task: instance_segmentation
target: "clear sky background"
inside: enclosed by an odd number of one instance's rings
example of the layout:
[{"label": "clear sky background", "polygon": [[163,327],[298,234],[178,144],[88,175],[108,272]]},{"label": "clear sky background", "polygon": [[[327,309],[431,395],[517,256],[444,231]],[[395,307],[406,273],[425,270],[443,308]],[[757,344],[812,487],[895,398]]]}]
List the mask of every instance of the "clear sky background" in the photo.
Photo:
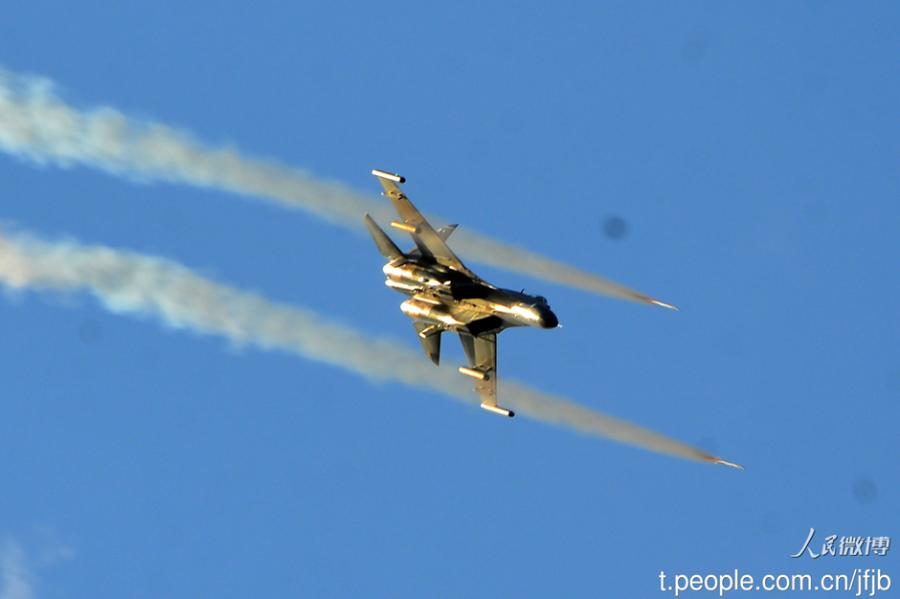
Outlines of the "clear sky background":
[{"label": "clear sky background", "polygon": [[[500,351],[500,373],[674,436],[746,465],[744,472],[663,457],[524,419],[504,420],[439,395],[390,384],[377,386],[348,373],[285,354],[235,349],[221,339],[168,330],[151,321],[110,315],[88,297],[6,296],[0,307],[0,540],[8,576],[17,551],[34,597],[644,597],[659,596],[658,572],[828,572],[880,566],[900,584],[899,546],[883,558],[790,560],[808,533],[899,537],[900,225],[897,2],[689,3],[323,3],[35,2],[8,5],[0,22],[0,65],[54,79],[66,100],[85,109],[103,104],[190,130],[201,139],[299,166],[377,197],[373,166],[406,174],[408,194],[422,209],[636,287],[682,308],[679,313],[611,300],[473,264],[489,281],[546,295],[566,328],[507,332]],[[381,258],[369,240],[310,217],[227,194],[173,185],[133,183],[85,168],[39,168],[3,154],[0,158],[1,219],[49,237],[65,236],[171,258],[226,282],[329,313],[334,319],[416,346],[398,296],[382,286]],[[447,360],[462,361],[458,343],[446,339]],[[610,218],[626,226],[611,236]]]}]

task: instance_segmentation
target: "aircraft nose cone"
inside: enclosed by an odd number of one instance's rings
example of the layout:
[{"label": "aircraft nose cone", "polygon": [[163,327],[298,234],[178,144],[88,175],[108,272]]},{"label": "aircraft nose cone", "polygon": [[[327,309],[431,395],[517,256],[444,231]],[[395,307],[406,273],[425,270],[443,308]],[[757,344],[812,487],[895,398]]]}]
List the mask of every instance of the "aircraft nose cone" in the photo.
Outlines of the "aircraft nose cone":
[{"label": "aircraft nose cone", "polygon": [[540,322],[542,328],[553,328],[557,327],[559,323],[558,319],[554,313],[551,310],[547,309],[541,311],[541,317]]}]

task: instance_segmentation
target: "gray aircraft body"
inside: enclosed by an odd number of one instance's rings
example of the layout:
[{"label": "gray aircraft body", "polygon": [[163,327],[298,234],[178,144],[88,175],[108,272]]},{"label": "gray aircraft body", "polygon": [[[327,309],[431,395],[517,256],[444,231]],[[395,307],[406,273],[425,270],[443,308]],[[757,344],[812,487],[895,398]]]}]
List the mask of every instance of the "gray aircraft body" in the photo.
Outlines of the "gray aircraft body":
[{"label": "gray aircraft body", "polygon": [[499,406],[497,400],[497,335],[507,328],[525,326],[547,329],[556,328],[559,324],[545,297],[499,288],[482,279],[464,265],[445,242],[455,229],[454,225],[434,229],[398,187],[406,180],[401,176],[376,169],[372,171],[384,188],[384,195],[390,199],[401,219],[390,223],[392,227],[411,235],[416,247],[405,254],[369,215],[365,215],[365,223],[380,252],[389,261],[383,268],[387,286],[409,296],[400,306],[402,312],[411,318],[417,335],[426,354],[435,364],[439,364],[442,332],[451,332],[459,335],[469,366],[458,368],[461,373],[473,378],[484,409],[508,417],[515,416],[512,411]]}]

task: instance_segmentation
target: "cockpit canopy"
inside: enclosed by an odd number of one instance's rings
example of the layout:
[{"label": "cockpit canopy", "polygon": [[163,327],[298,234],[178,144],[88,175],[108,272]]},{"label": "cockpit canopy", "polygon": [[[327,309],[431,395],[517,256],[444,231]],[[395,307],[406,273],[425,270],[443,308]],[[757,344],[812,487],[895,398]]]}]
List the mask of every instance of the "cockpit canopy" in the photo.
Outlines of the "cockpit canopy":
[{"label": "cockpit canopy", "polygon": [[509,292],[515,296],[515,300],[521,305],[537,308],[549,308],[548,300],[543,295],[530,295],[524,289],[520,292]]}]

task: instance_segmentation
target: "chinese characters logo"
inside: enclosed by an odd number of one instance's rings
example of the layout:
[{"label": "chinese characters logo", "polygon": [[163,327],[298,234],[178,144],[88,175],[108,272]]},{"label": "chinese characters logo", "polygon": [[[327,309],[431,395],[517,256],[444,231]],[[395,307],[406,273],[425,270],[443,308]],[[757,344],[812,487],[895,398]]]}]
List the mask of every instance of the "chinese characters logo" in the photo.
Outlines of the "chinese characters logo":
[{"label": "chinese characters logo", "polygon": [[841,536],[838,542],[838,535],[833,534],[826,537],[818,553],[813,550],[813,538],[815,534],[815,528],[810,528],[809,533],[803,545],[797,553],[791,555],[792,558],[801,558],[806,552],[813,560],[825,556],[885,556],[890,548],[890,537],[884,536],[871,537],[855,536]]}]

